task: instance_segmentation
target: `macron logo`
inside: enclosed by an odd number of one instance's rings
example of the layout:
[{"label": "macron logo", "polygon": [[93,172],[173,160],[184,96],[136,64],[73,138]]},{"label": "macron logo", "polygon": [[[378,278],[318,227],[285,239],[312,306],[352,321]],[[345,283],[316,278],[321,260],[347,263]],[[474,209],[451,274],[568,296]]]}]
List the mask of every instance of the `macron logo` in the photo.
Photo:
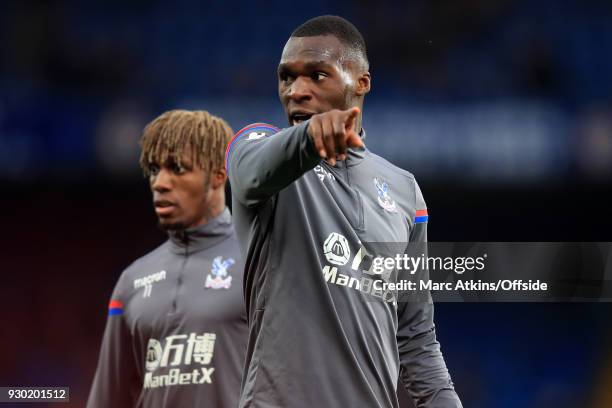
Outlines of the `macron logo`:
[{"label": "macron logo", "polygon": [[166,271],[162,269],[162,271],[139,278],[134,280],[134,289],[138,289],[142,287],[144,288],[143,295],[143,299],[151,296],[152,289],[153,283],[155,283],[166,279]]}]

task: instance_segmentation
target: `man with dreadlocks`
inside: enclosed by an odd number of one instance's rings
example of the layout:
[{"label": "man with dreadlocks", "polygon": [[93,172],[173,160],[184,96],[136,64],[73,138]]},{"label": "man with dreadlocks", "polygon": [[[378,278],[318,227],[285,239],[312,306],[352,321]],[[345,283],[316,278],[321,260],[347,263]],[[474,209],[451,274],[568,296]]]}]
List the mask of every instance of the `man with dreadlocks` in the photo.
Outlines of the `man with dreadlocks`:
[{"label": "man with dreadlocks", "polygon": [[226,122],[204,111],[173,110],[163,114],[147,125],[142,136],[140,164],[149,181],[155,210],[161,227],[167,231],[169,239],[159,247],[133,263],[122,273],[111,297],[98,366],[87,406],[91,408],[105,407],[237,407],[242,370],[248,335],[242,289],[243,267],[229,211],[225,206],[225,186],[224,149],[233,132]]}]

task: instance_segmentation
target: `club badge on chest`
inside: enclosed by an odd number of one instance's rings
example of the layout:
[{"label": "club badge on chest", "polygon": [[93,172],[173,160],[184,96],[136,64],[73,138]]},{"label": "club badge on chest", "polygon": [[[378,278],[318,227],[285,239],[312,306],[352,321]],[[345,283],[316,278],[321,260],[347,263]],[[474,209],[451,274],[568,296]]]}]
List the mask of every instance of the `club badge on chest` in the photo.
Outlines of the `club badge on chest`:
[{"label": "club badge on chest", "polygon": [[392,213],[397,213],[396,202],[390,197],[389,192],[389,186],[387,182],[377,177],[376,176],[373,180],[377,191],[378,197],[377,197],[379,205],[386,211]]},{"label": "club badge on chest", "polygon": [[223,256],[219,256],[214,258],[211,269],[210,274],[207,275],[205,283],[205,288],[216,289],[229,289],[232,281],[232,277],[229,273],[228,269],[235,263],[234,259],[230,258],[223,260]]}]

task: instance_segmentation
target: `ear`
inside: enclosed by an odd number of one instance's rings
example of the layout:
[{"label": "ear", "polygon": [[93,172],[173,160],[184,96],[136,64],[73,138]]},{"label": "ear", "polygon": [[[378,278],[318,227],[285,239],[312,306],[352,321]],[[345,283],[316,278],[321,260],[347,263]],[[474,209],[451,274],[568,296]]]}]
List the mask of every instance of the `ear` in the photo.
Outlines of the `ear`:
[{"label": "ear", "polygon": [[371,78],[370,73],[366,71],[366,72],[362,73],[357,79],[356,83],[355,92],[357,96],[363,96],[367,94],[370,90],[371,82]]},{"label": "ear", "polygon": [[225,184],[227,179],[227,175],[224,167],[211,171],[211,185],[213,189],[224,188],[225,188]]}]

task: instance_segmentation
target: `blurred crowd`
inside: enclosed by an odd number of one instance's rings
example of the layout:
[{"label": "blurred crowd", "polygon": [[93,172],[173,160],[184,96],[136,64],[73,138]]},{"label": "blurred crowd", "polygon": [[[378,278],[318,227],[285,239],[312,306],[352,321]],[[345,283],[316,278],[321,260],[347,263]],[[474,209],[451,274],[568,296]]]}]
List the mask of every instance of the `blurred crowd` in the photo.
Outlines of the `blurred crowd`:
[{"label": "blurred crowd", "polygon": [[[423,112],[423,123],[433,122],[441,109],[475,125],[461,125],[459,138],[474,133],[480,118],[492,104],[503,119],[486,118],[488,138],[495,139],[508,116],[518,123],[532,109],[537,120],[511,134],[520,145],[524,131],[536,136],[554,168],[544,179],[572,176],[595,182],[612,178],[612,52],[612,3],[602,0],[578,1],[474,0],[452,1],[350,1],[330,2],[315,0],[295,11],[285,2],[271,0],[265,7],[252,2],[236,3],[181,1],[76,2],[67,0],[47,2],[4,2],[0,7],[0,41],[3,45],[0,65],[0,177],[18,182],[51,174],[63,180],[74,178],[73,169],[102,176],[133,173],[134,136],[147,119],[172,106],[213,107],[237,129],[252,120],[266,120],[285,125],[276,98],[275,68],[284,42],[292,29],[309,16],[334,12],[353,20],[367,38],[374,89],[366,101],[383,111],[394,108],[400,112],[398,128],[409,126],[415,118],[401,119],[401,113]],[[432,130],[414,126],[400,133],[377,127],[384,118],[380,114],[365,124],[391,142],[403,138],[407,145],[418,139],[437,140],[436,145],[454,136],[445,129]],[[455,169],[434,171],[424,164],[424,175],[443,180],[453,175]],[[411,165],[413,157],[396,157],[399,165]],[[470,153],[460,149],[449,151],[460,160]],[[511,162],[492,175],[508,173]],[[481,157],[496,156],[496,151],[484,150]],[[108,152],[115,154],[117,163],[108,163]],[[511,150],[512,157],[521,155],[521,149]],[[435,153],[425,161],[437,159]]]}]

